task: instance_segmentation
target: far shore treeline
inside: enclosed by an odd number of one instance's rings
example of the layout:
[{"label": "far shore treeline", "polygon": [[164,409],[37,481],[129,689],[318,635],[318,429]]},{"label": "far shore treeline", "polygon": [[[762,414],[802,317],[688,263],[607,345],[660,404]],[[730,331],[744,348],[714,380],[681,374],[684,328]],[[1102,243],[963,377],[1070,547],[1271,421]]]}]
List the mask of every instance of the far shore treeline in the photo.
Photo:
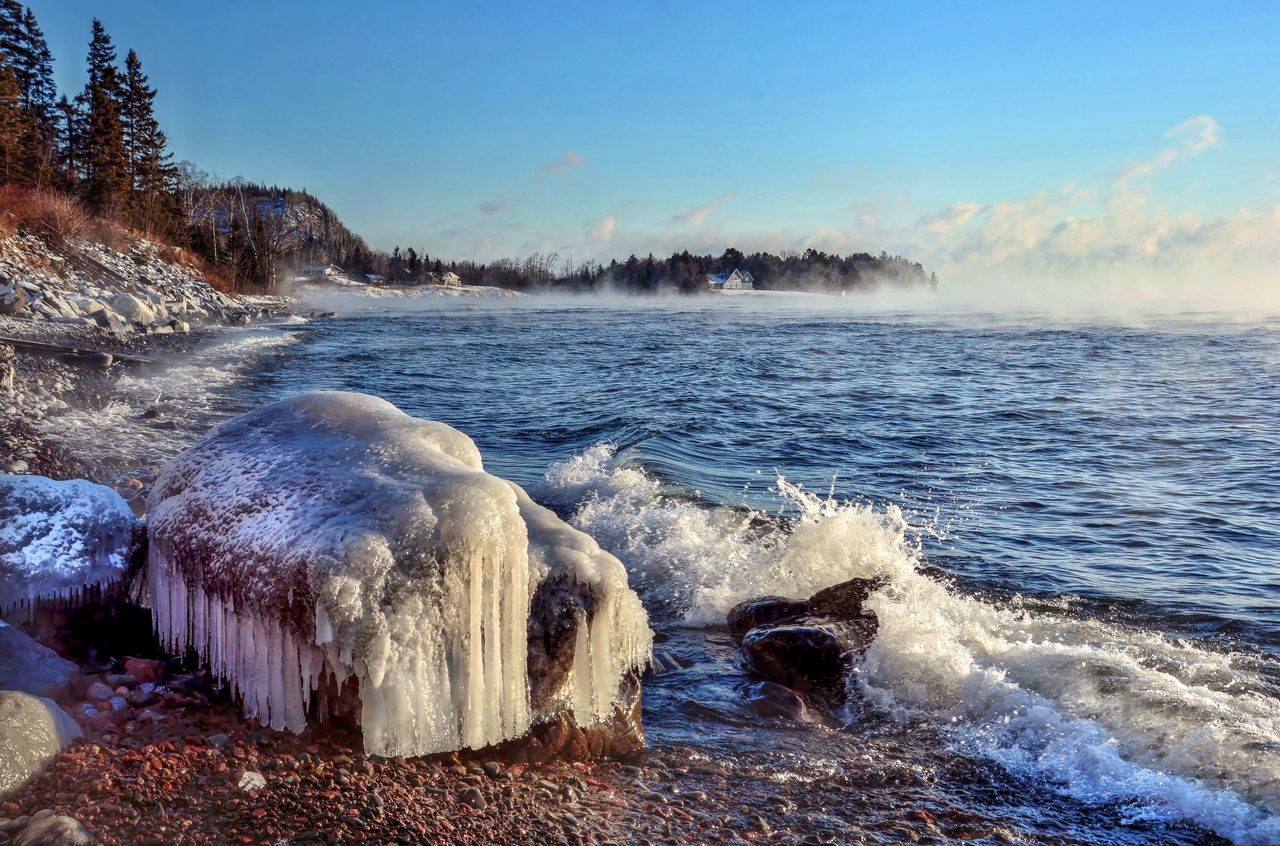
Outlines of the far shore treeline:
[{"label": "far shore treeline", "polygon": [[235,179],[221,181],[188,162],[175,163],[153,109],[156,95],[137,52],[128,50],[122,66],[111,39],[99,19],[92,20],[84,89],[72,94],[58,92],[53,77],[53,58],[33,12],[17,0],[0,0],[0,236],[22,231],[45,239],[89,238],[116,247],[139,235],[179,249],[224,291],[273,291],[292,278],[300,266],[334,264],[356,277],[380,276],[383,284],[412,284],[428,279],[427,274],[451,270],[465,282],[532,291],[702,292],[707,274],[749,270],[760,289],[846,291],[887,283],[914,286],[936,285],[936,279],[919,264],[897,255],[860,253],[841,256],[810,249],[798,254],[743,253],[732,247],[719,256],[678,253],[665,258],[631,256],[626,261],[576,262],[545,254],[487,262],[445,260],[418,249],[374,251],[317,198],[306,192]]}]

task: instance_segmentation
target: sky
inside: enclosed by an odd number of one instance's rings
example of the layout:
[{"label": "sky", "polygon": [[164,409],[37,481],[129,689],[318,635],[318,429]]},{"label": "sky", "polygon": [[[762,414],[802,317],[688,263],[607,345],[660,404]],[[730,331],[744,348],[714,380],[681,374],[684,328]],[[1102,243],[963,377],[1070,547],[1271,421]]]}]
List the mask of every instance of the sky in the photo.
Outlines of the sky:
[{"label": "sky", "polygon": [[1150,275],[1230,263],[1254,275],[1280,264],[1280,3],[1269,2],[844,2],[422,3],[244,2],[38,0],[30,3],[49,40],[60,88],[79,90],[92,17],[99,15],[120,52],[135,48],[159,93],[157,110],[175,156],[214,174],[308,189],[377,248],[412,247],[436,257],[486,259],[539,252],[602,260],[685,249],[719,254],[724,248],[902,253],[944,276],[1047,273],[1096,277],[1141,270]]}]

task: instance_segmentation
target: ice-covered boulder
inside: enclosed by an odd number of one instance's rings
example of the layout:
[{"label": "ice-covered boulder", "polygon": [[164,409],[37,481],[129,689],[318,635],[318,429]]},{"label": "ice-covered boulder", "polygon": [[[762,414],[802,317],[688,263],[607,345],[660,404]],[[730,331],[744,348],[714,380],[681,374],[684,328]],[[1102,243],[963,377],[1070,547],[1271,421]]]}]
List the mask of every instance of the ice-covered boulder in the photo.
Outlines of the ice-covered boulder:
[{"label": "ice-covered boulder", "polygon": [[64,749],[81,736],[82,732],[70,716],[50,700],[20,692],[0,690],[0,796],[6,796],[22,788]]},{"label": "ice-covered boulder", "polygon": [[61,657],[52,650],[37,642],[20,630],[0,620],[0,689],[22,691],[33,695],[63,700],[70,694],[80,678],[80,670],[75,664]]},{"label": "ice-covered boulder", "polygon": [[57,481],[40,476],[0,475],[0,617],[27,613],[39,602],[62,601],[78,602],[119,582],[128,572],[135,543],[134,532],[137,521],[126,502],[112,489],[83,480]]},{"label": "ice-covered boulder", "polygon": [[411,418],[383,400],[361,394],[320,392],[290,398],[227,421],[160,471],[148,500],[149,526],[148,580],[157,632],[174,649],[194,648],[242,697],[245,713],[277,729],[302,730],[314,705],[322,716],[355,688],[366,752],[381,755],[414,755],[500,744],[570,716],[579,729],[603,724],[638,707],[638,674],[649,659],[652,637],[645,614],[619,561],[508,482],[485,473],[479,452],[469,437],[443,424]]}]

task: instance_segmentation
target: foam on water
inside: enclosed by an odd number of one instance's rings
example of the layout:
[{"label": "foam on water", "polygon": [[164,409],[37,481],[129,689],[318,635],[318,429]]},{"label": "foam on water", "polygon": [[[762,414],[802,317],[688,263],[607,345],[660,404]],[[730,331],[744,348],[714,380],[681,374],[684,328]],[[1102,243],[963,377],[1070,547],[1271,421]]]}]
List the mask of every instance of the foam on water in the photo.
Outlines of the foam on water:
[{"label": "foam on water", "polygon": [[711,507],[665,492],[660,481],[619,459],[611,447],[600,445],[548,469],[542,497],[575,508],[571,521],[624,560],[648,605],[685,624],[716,624],[737,601],[766,594],[806,597],[817,589],[853,577],[888,576],[889,584],[869,599],[881,629],[850,683],[861,701],[899,719],[923,718],[940,727],[957,753],[994,759],[1009,770],[1038,778],[1082,802],[1121,806],[1127,819],[1187,819],[1241,844],[1280,843],[1280,701],[1261,671],[1267,659],[1247,654],[1220,652],[1161,634],[1079,614],[975,597],[918,572],[923,558],[917,536],[899,510],[818,498],[779,478],[778,500],[799,513],[790,524],[741,509]]},{"label": "foam on water", "polygon": [[[226,328],[213,342],[161,368],[150,367],[140,371],[126,371],[118,378],[112,392],[113,399],[98,409],[74,409],[46,419],[39,424],[43,433],[79,454],[92,455],[101,462],[136,463],[141,455],[160,460],[178,453],[228,413],[218,392],[233,388],[263,358],[287,348],[298,340],[298,335],[272,327],[255,327],[248,329]],[[143,412],[153,408],[161,413],[156,417],[141,417]],[[289,318],[290,326],[302,320]]]}]

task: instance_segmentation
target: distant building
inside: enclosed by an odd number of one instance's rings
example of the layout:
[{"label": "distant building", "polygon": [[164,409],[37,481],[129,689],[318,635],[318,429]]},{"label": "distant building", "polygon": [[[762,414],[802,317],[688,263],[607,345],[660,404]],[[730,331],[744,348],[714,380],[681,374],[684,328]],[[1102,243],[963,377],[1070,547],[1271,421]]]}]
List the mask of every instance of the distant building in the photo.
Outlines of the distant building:
[{"label": "distant building", "polygon": [[444,271],[442,272],[434,272],[427,274],[429,281],[433,284],[447,286],[458,286],[462,284],[462,280],[457,274],[450,271]]},{"label": "distant building", "polygon": [[299,269],[304,276],[336,276],[343,275],[344,271],[338,266],[331,264],[306,264]]},{"label": "distant building", "polygon": [[365,274],[366,282],[373,283],[378,283],[384,281],[384,277],[378,274],[374,273]]},{"label": "distant building", "polygon": [[729,273],[707,274],[706,283],[709,290],[750,290],[754,288],[754,279],[749,272],[736,269]]}]

